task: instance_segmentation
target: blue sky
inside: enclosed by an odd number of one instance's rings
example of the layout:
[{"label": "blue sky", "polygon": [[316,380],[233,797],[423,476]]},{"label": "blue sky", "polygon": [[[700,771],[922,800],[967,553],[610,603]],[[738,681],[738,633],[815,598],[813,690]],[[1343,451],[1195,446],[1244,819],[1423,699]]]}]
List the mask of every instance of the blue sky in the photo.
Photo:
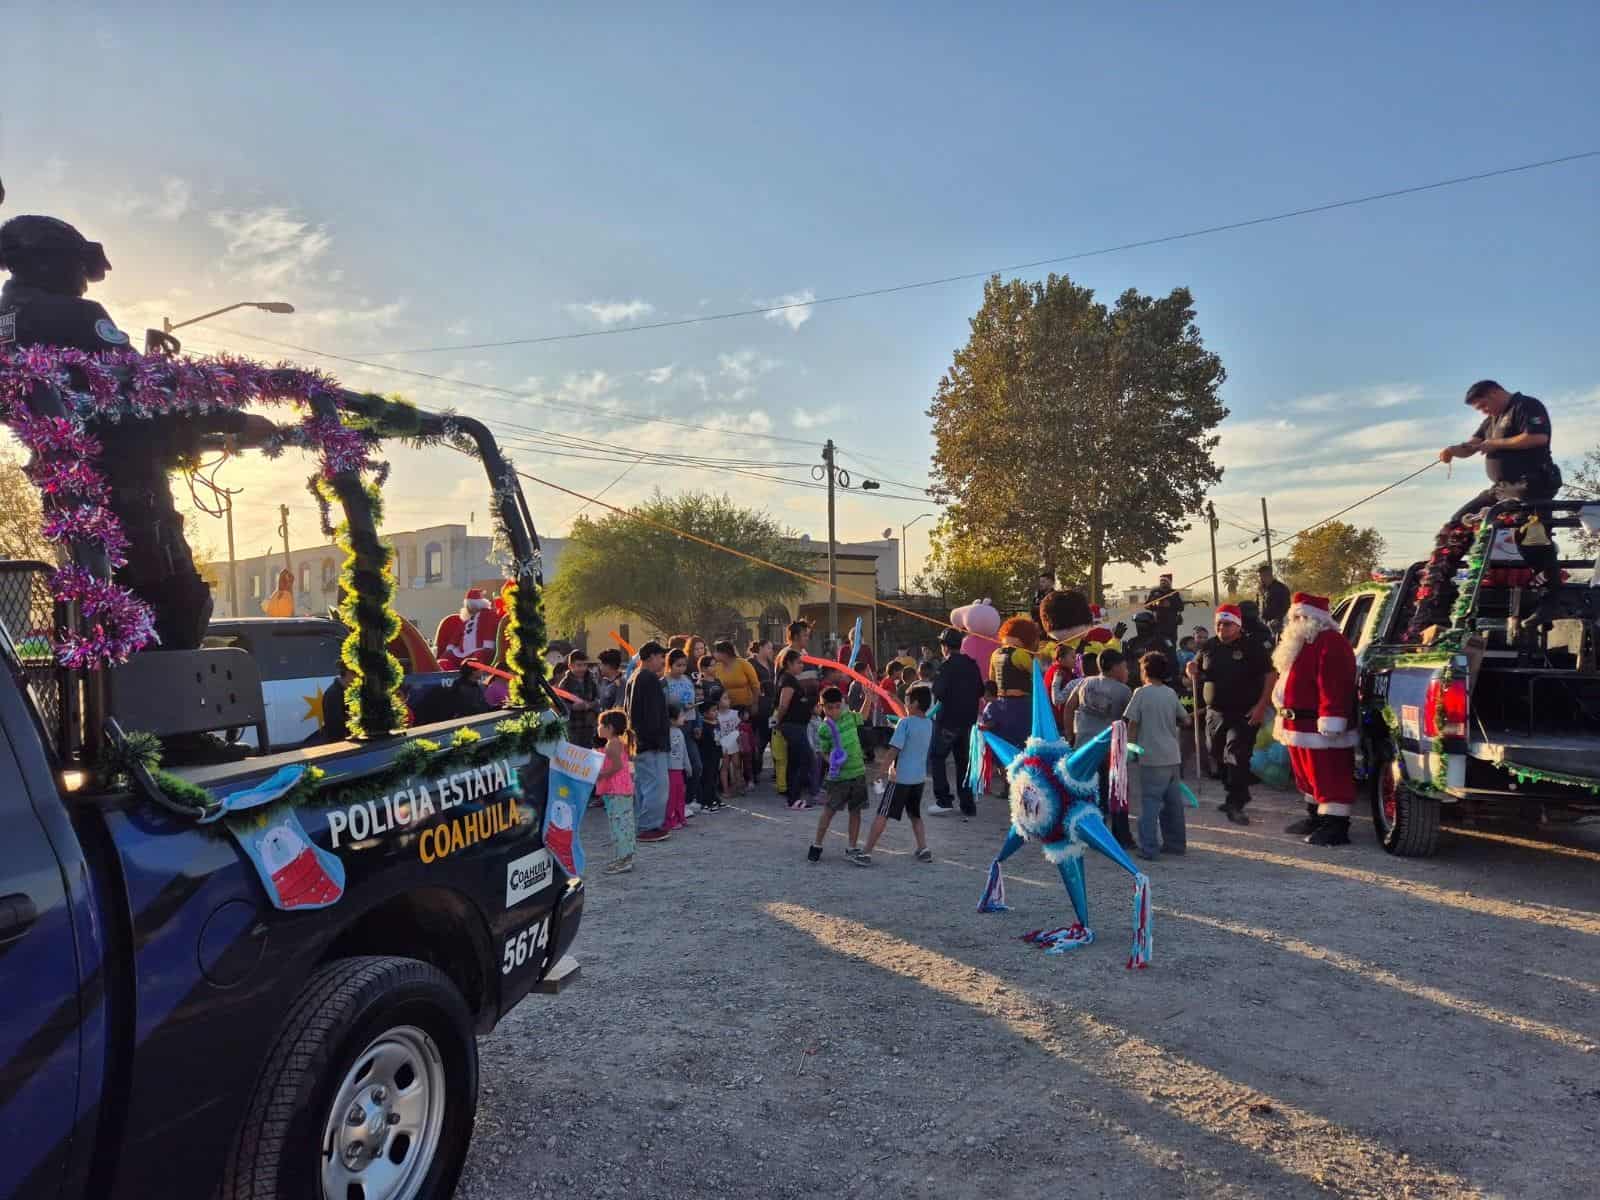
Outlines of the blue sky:
[{"label": "blue sky", "polygon": [[[1471,11],[1462,5],[1156,6],[815,5],[794,13],[721,7],[470,5],[459,11],[289,2],[268,6],[165,5],[156,13],[62,2],[10,17],[0,56],[0,167],[9,193],[5,212],[50,211],[106,241],[116,271],[95,294],[132,330],[243,298],[292,300],[296,317],[238,314],[192,331],[191,347],[278,355],[233,330],[348,354],[603,329],[1000,266],[1600,147],[1592,64],[1600,47],[1600,9],[1589,3]],[[1407,472],[1471,426],[1460,392],[1486,374],[1549,402],[1563,459],[1593,445],[1600,402],[1595,218],[1600,159],[1388,202],[1070,264],[1071,275],[1100,291],[1193,289],[1203,334],[1229,368],[1220,507],[1244,519],[1270,494],[1276,525],[1294,529]],[[344,380],[531,426],[590,435],[617,448],[617,467],[518,450],[519,463],[580,489],[604,486],[635,447],[797,462],[812,451],[759,436],[839,441],[853,470],[923,481],[930,447],[924,408],[982,293],[977,281],[788,314],[536,346],[391,357],[385,361],[585,406],[590,416],[338,366]],[[1396,561],[1417,551],[1456,498],[1480,487],[1481,464],[1466,462],[1357,511],[1388,535]],[[820,534],[820,495],[741,477],[640,465],[606,496],[625,503],[659,487],[717,486]],[[477,493],[452,462],[401,456],[391,488],[391,525],[460,518]],[[310,501],[254,467],[238,464],[242,554],[261,551],[286,497],[304,541],[315,536]],[[870,537],[926,507],[851,494],[840,505],[844,535]],[[577,502],[528,486],[543,533],[562,533]],[[1181,583],[1205,567],[1203,534],[1172,552]],[[716,434],[631,422],[626,411],[715,426]]]}]

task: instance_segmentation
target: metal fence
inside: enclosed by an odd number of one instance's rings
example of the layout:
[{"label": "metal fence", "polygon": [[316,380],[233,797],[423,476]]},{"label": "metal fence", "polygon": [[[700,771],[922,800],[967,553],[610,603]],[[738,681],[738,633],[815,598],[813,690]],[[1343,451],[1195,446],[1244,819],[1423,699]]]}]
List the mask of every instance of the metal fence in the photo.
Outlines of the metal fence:
[{"label": "metal fence", "polygon": [[48,582],[54,568],[44,562],[25,560],[2,560],[0,564],[0,621],[22,664],[31,696],[52,743],[58,745],[63,726],[64,706],[68,674],[59,668],[54,658],[53,639],[57,624],[56,606]]}]

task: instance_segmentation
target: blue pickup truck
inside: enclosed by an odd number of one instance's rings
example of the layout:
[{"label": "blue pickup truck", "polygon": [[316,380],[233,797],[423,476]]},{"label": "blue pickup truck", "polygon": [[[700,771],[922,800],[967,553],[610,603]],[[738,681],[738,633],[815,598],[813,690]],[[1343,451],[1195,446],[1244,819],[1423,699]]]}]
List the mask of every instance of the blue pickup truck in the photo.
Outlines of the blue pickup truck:
[{"label": "blue pickup truck", "polygon": [[[0,1196],[12,1200],[445,1200],[453,1193],[473,1132],[478,1084],[477,1040],[527,996],[571,980],[585,887],[541,839],[550,763],[519,730],[559,731],[531,706],[304,749],[272,746],[257,665],[243,648],[140,651],[123,665],[67,670],[52,644],[79,616],[53,596],[45,563],[0,562]],[[475,440],[526,588],[537,589],[537,542],[514,476],[481,425],[451,416],[449,437]],[[133,752],[136,729],[180,747],[241,726],[255,730],[256,745],[190,764],[172,753],[159,770]],[[229,814],[229,799],[270,794],[286,780],[321,780],[266,836],[247,843],[252,811]],[[338,407],[380,430],[391,402],[344,393]],[[372,513],[359,505],[348,513],[357,545],[379,546]],[[406,437],[440,427],[440,418],[409,411]],[[383,648],[382,608],[373,627],[354,633]],[[545,685],[530,669],[529,694]]]},{"label": "blue pickup truck", "polygon": [[1339,598],[1331,611],[1358,654],[1362,735],[1357,763],[1381,845],[1401,856],[1431,856],[1438,846],[1442,821],[1508,821],[1529,824],[1582,820],[1600,815],[1600,673],[1597,669],[1600,601],[1592,557],[1550,558],[1545,578],[1536,578],[1507,534],[1533,516],[1550,535],[1575,545],[1595,522],[1596,505],[1575,501],[1504,503],[1489,512],[1452,588],[1459,589],[1449,614],[1424,643],[1411,635],[1425,563],[1411,565],[1399,578],[1363,586]]}]

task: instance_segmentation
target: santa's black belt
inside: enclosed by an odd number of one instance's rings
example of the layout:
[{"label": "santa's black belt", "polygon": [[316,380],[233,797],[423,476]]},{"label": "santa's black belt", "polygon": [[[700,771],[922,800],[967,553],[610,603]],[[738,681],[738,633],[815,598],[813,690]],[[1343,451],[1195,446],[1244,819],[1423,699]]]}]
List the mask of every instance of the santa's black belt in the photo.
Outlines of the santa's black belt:
[{"label": "santa's black belt", "polygon": [[1318,719],[1318,714],[1314,711],[1282,708],[1277,711],[1284,720],[1313,720]]}]

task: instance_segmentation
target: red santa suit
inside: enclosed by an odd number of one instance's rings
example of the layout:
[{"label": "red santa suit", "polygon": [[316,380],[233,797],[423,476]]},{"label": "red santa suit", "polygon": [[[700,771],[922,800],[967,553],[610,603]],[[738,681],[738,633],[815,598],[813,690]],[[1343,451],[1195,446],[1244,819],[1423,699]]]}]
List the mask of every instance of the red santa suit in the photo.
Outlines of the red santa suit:
[{"label": "red santa suit", "polygon": [[1331,617],[1328,598],[1302,593],[1295,593],[1273,661],[1279,677],[1272,697],[1278,711],[1274,736],[1287,747],[1297,786],[1316,807],[1318,818],[1350,818],[1355,796],[1357,673],[1353,649]]},{"label": "red santa suit", "polygon": [[497,635],[502,618],[493,608],[481,589],[474,588],[467,591],[460,611],[445,618],[439,624],[435,638],[435,653],[441,670],[455,670],[468,659],[490,664],[494,663]]}]

